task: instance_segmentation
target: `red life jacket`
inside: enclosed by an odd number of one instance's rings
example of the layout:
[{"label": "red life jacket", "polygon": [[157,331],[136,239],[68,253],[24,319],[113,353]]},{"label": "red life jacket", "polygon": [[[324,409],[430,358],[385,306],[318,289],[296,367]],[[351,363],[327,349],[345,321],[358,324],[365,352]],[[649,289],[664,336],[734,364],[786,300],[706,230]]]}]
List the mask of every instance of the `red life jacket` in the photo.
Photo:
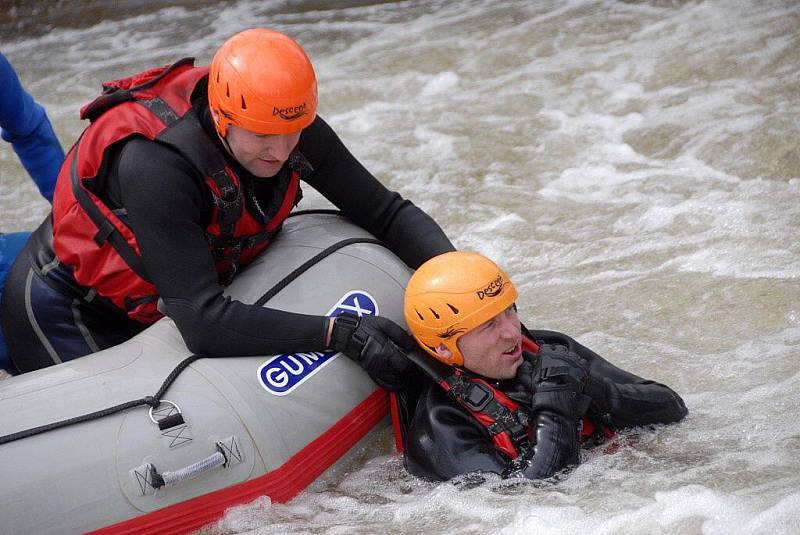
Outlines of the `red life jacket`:
[{"label": "red life jacket", "polygon": [[197,84],[208,72],[208,67],[193,67],[193,58],[186,58],[170,66],[155,68],[124,79],[103,83],[103,94],[81,109],[81,119],[89,118],[92,122],[69,152],[59,174],[53,202],[53,249],[61,262],[72,270],[72,275],[77,283],[105,297],[135,320],[150,324],[163,316],[157,309],[158,292],[145,270],[137,241],[120,210],[114,210],[101,199],[104,163],[108,149],[112,144],[135,135],[165,144],[176,150],[204,175],[214,203],[211,220],[205,232],[221,284],[228,284],[236,271],[249,263],[268,245],[299,198],[299,180],[311,167],[298,151],[289,158],[290,173],[284,180],[283,198],[274,214],[256,218],[246,209],[240,180],[225,161],[223,154],[204,131],[191,105],[190,97]]},{"label": "red life jacket", "polygon": [[[485,380],[468,374],[458,368],[452,368],[453,373],[438,382],[452,398],[469,412],[488,431],[497,450],[513,461],[530,449],[533,430],[529,423],[528,413],[520,409],[519,404]],[[582,423],[580,440],[584,442],[591,439],[598,442],[613,435],[613,430],[584,416]],[[534,353],[540,353],[540,347],[533,341],[523,337],[522,345],[524,350]]]},{"label": "red life jacket", "polygon": [[527,414],[519,409],[519,405],[489,383],[477,377],[465,374],[461,369],[453,368],[454,372],[445,379],[440,384],[451,397],[471,414],[489,433],[496,449],[512,460],[523,454],[529,449],[532,433]]}]

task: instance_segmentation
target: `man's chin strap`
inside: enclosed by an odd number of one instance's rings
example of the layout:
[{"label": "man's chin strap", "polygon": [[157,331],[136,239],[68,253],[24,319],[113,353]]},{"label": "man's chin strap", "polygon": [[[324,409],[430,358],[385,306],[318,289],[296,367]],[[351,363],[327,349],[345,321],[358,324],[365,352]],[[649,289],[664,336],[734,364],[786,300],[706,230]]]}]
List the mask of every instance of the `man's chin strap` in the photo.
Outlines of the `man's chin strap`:
[{"label": "man's chin strap", "polygon": [[226,149],[230,156],[236,160],[236,157],[227,139],[227,136],[223,136],[218,133],[220,132],[216,132],[223,145]]},{"label": "man's chin strap", "polygon": [[214,130],[216,134],[231,157],[236,158],[230,145],[227,139],[227,134],[228,130],[226,128],[226,134],[224,135],[221,134],[217,127],[217,123],[214,112],[209,107],[206,112],[211,119],[211,121],[214,126]]}]

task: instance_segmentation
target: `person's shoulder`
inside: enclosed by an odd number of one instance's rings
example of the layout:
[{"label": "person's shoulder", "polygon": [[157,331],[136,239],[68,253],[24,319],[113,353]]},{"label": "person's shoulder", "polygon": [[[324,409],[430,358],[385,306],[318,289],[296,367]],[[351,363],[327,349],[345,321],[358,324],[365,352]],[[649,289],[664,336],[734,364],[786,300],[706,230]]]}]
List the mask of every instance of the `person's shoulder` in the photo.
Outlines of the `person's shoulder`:
[{"label": "person's shoulder", "polygon": [[421,390],[414,406],[414,419],[417,420],[417,415],[424,417],[429,414],[428,408],[434,403],[433,398],[442,390],[439,386],[432,382],[428,382]]},{"label": "person's shoulder", "polygon": [[428,434],[431,430],[437,427],[435,422],[439,407],[446,406],[452,402],[447,396],[443,389],[437,384],[430,382],[421,392],[415,405],[410,427],[409,439],[414,440],[419,438],[420,434],[424,430],[424,434]]},{"label": "person's shoulder", "polygon": [[140,137],[136,137],[125,141],[123,145],[115,148],[117,152],[116,173],[112,172],[112,176],[116,174],[121,192],[121,201],[130,209],[134,204],[140,207],[151,205],[169,206],[171,210],[176,210],[178,205],[186,206],[187,214],[200,210],[205,210],[208,204],[207,189],[204,185],[205,177],[187,160],[176,151],[162,144]]},{"label": "person's shoulder", "polygon": [[136,135],[122,141],[118,143],[116,148],[122,158],[131,158],[141,156],[162,157],[167,159],[176,157],[181,158],[180,154],[175,150],[162,143],[149,139],[145,137]]},{"label": "person's shoulder", "polygon": [[422,392],[416,407],[414,419],[417,423],[438,431],[455,426],[461,426],[466,425],[471,427],[477,425],[477,420],[463,407],[449,396],[447,392],[440,386],[431,382],[427,389]]},{"label": "person's shoulder", "polygon": [[194,175],[198,172],[188,160],[181,155],[178,151],[164,144],[139,136],[135,136],[122,142],[111,150],[116,153],[119,162],[120,176],[135,176],[139,179],[146,180],[150,179],[158,181],[169,180],[172,176],[185,174]]},{"label": "person's shoulder", "polygon": [[442,386],[432,381],[430,381],[427,389],[423,392],[423,396],[428,404],[432,406],[445,404],[444,405],[456,407],[461,407],[445,390]]},{"label": "person's shoulder", "polygon": [[499,473],[502,467],[495,458],[494,446],[487,430],[475,418],[448,396],[444,389],[437,385],[431,385],[420,397],[410,429],[406,436],[404,458],[406,468],[415,476],[434,481],[444,481],[461,474],[479,470],[486,470]]}]

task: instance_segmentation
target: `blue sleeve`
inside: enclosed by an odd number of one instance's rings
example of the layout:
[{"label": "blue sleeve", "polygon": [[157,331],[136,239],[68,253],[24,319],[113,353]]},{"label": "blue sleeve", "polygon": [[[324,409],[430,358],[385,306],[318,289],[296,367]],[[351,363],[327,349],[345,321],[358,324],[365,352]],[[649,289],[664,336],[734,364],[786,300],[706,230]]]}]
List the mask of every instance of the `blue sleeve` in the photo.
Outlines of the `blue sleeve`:
[{"label": "blue sleeve", "polygon": [[29,232],[17,232],[5,234],[0,232],[0,296],[8,272],[19,253],[25,245],[31,233]]},{"label": "blue sleeve", "polygon": [[0,52],[0,127],[2,138],[10,143],[28,173],[32,178],[43,196],[51,202],[58,172],[64,159],[64,152],[42,106],[36,103],[31,96],[22,87],[14,69],[5,57]]},{"label": "blue sleeve", "polygon": [[[6,234],[0,233],[0,301],[2,298],[2,293],[7,275],[15,259],[25,245],[30,235],[28,231]],[[10,371],[12,367],[8,358],[8,352],[1,330],[0,332],[0,369],[5,369]]]}]

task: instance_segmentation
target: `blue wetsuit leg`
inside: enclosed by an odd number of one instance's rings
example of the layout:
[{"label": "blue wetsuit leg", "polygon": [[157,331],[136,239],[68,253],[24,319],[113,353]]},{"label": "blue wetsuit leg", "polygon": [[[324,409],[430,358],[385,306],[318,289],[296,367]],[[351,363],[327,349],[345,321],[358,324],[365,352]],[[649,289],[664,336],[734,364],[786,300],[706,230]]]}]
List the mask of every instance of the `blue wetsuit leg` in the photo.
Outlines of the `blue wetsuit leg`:
[{"label": "blue wetsuit leg", "polygon": [[0,134],[4,140],[10,142],[26,170],[33,179],[43,196],[51,202],[58,172],[64,159],[64,153],[45,111],[22,87],[14,69],[5,57],[0,52]]}]

